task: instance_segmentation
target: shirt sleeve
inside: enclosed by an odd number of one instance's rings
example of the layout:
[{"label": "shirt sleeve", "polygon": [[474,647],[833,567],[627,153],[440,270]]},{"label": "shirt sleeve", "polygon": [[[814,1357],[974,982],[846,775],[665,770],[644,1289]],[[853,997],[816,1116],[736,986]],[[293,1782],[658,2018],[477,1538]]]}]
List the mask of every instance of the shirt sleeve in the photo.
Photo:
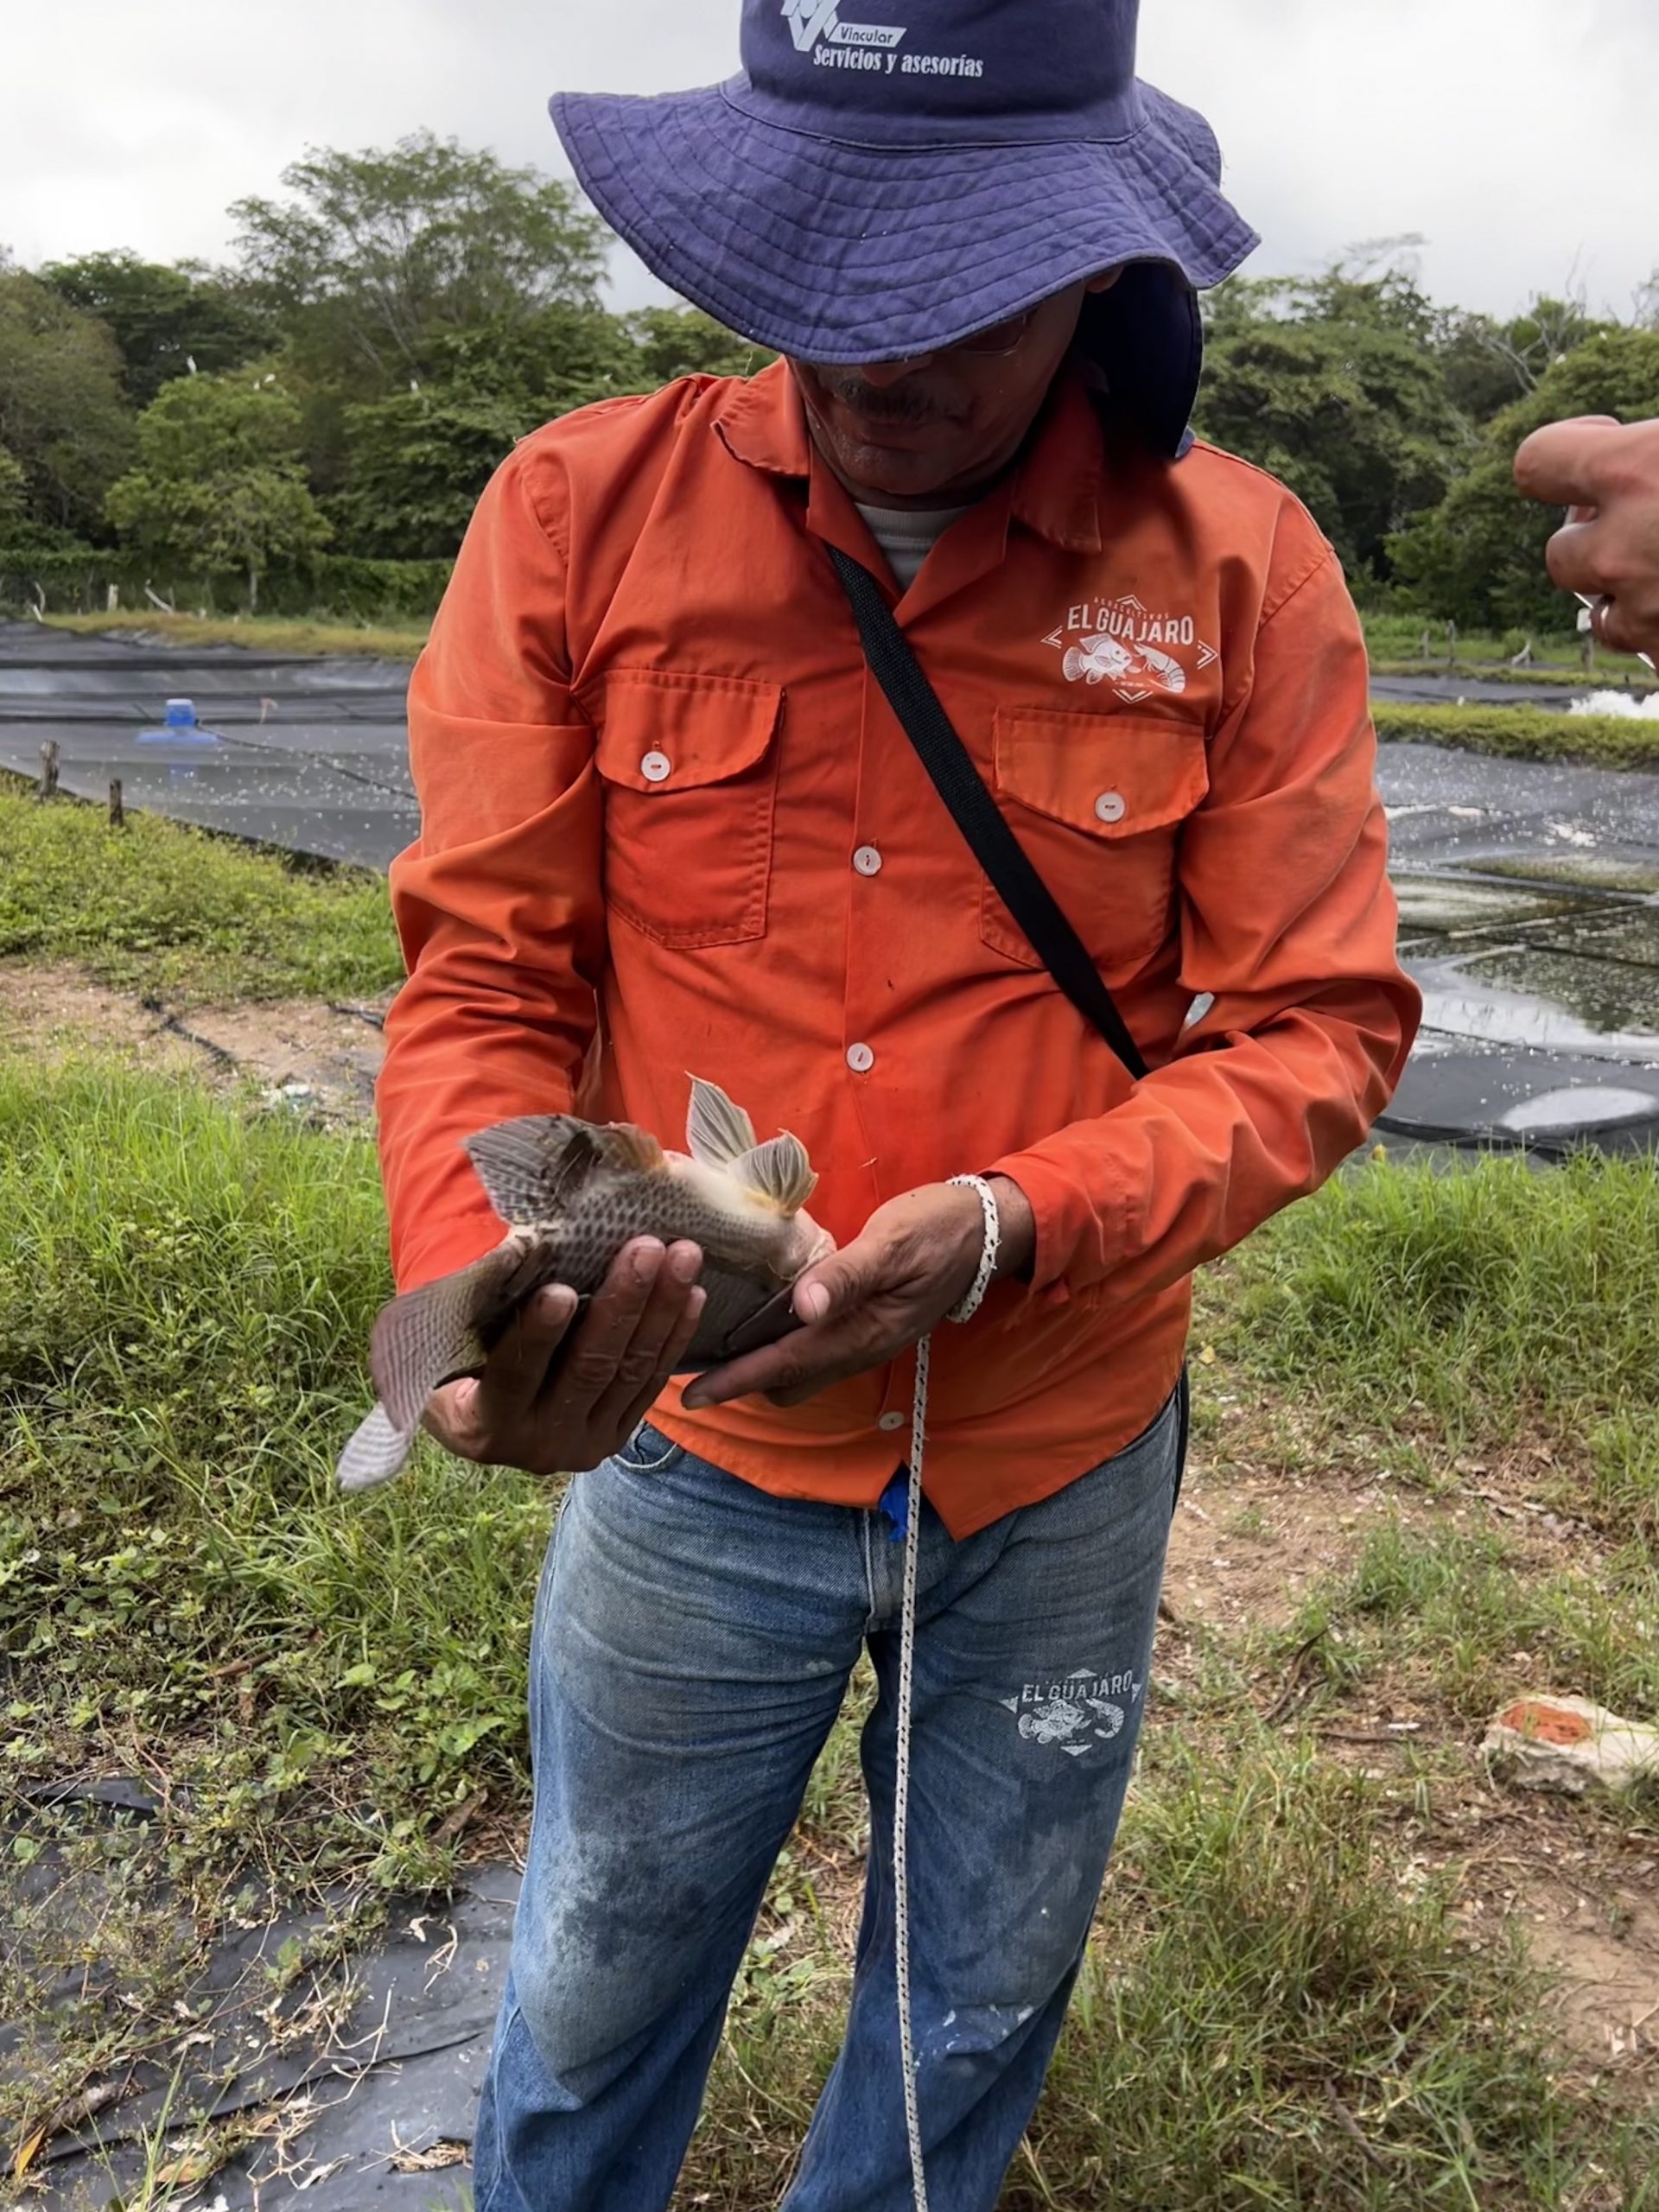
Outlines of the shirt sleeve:
[{"label": "shirt sleeve", "polygon": [[482,1126],[521,1114],[569,1111],[595,1024],[595,988],[605,955],[601,873],[602,810],[590,729],[572,704],[565,639],[565,547],[558,470],[532,439],[504,462],[477,505],[429,639],[412,676],[409,698],[410,762],[422,811],[420,839],[391,864],[391,896],[409,976],[391,1012],[377,1107],[396,1276],[404,1289],[471,1261],[499,1240],[501,1227],[460,1146]]},{"label": "shirt sleeve", "polygon": [[1107,1306],[1162,1289],[1238,1243],[1281,1207],[1315,1189],[1364,1137],[1396,1085],[1421,1016],[1421,997],[1395,960],[1396,907],[1388,878],[1386,821],[1375,786],[1376,749],[1363,638],[1335,556],[1299,508],[1281,534],[1243,691],[1226,705],[1211,747],[1209,794],[1186,825],[1179,853],[1183,986],[1213,1002],[1184,1034],[1177,1057],[1144,1078],[1121,1106],[995,1163],[1030,1199],[1036,1222],[1035,1290],[1058,1299],[1095,1285]]}]

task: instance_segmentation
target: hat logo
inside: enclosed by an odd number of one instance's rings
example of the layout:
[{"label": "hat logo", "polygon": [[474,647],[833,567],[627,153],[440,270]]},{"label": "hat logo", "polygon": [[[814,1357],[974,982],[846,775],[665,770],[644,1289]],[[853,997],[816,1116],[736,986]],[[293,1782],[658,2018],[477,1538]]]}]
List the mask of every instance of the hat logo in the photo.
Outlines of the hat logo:
[{"label": "hat logo", "polygon": [[839,18],[837,0],[783,0],[783,13],[789,24],[797,50],[808,54],[823,40],[837,46],[885,49],[896,48],[906,34],[903,27],[842,23]]}]

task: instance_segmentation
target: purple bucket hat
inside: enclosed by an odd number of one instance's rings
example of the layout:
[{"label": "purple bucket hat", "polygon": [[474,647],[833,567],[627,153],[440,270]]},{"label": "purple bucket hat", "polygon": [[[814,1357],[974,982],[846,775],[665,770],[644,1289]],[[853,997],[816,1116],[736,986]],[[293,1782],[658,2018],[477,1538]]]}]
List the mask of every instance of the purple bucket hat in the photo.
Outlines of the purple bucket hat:
[{"label": "purple bucket hat", "polygon": [[581,183],[601,213],[659,278],[733,330],[785,353],[824,364],[896,359],[935,350],[1012,317],[1077,280],[1128,262],[1135,321],[1171,368],[1196,349],[1195,289],[1216,284],[1238,267],[1258,239],[1219,191],[1220,150],[1205,120],[1135,76],[1138,0],[743,0],[741,73],[720,86],[651,98],[561,92],[550,110]]}]

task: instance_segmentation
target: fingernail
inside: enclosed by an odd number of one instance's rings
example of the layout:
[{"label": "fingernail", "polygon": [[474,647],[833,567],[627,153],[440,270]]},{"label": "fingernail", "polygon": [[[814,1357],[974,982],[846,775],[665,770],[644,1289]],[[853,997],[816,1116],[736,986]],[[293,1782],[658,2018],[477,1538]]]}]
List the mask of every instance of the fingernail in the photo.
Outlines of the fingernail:
[{"label": "fingernail", "polygon": [[686,1387],[682,1394],[682,1403],[688,1410],[701,1410],[713,1402],[701,1384],[694,1382]]},{"label": "fingernail", "polygon": [[831,1301],[828,1289],[822,1283],[812,1283],[804,1286],[798,1292],[795,1301],[798,1314],[804,1321],[811,1322],[822,1319],[829,1312]]},{"label": "fingernail", "polygon": [[577,1300],[575,1294],[568,1286],[548,1286],[540,1293],[537,1312],[537,1319],[549,1325],[555,1325],[567,1321],[575,1309]]},{"label": "fingernail", "polygon": [[693,1288],[687,1301],[688,1314],[694,1320],[700,1317],[707,1302],[708,1292],[700,1286]]},{"label": "fingernail", "polygon": [[632,1269],[636,1282],[645,1285],[654,1281],[661,1268],[664,1256],[664,1248],[654,1240],[648,1240],[641,1244],[632,1255]]},{"label": "fingernail", "polygon": [[694,1245],[678,1244],[670,1250],[668,1263],[673,1278],[683,1285],[695,1282],[701,1269],[702,1256],[699,1249]]}]

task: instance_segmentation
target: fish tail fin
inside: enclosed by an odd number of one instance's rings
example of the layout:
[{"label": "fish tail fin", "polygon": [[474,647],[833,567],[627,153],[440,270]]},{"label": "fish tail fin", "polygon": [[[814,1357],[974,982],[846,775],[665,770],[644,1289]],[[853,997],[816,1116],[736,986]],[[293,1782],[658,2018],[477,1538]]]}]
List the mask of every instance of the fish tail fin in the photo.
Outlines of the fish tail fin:
[{"label": "fish tail fin", "polygon": [[736,1181],[753,1190],[781,1214],[795,1214],[804,1206],[818,1183],[803,1142],[786,1131],[766,1143],[753,1147],[728,1162],[725,1172]]},{"label": "fish tail fin", "polygon": [[692,1089],[687,1122],[687,1145],[691,1156],[704,1166],[730,1170],[738,1160],[757,1150],[756,1135],[749,1116],[735,1104],[721,1087],[692,1076]]},{"label": "fish tail fin", "polygon": [[418,1425],[430,1392],[446,1378],[480,1364],[485,1353],[477,1327],[523,1258],[522,1248],[511,1238],[471,1266],[435,1280],[391,1300],[378,1314],[372,1337],[371,1368],[379,1399],[394,1429],[410,1434]]},{"label": "fish tail fin", "polygon": [[359,1426],[340,1455],[336,1471],[339,1486],[346,1492],[360,1491],[386,1481],[401,1471],[413,1440],[413,1433],[397,1427],[379,1403]]},{"label": "fish tail fin", "polygon": [[570,1196],[599,1166],[601,1156],[596,1132],[588,1123],[567,1116],[524,1116],[495,1124],[467,1139],[463,1147],[497,1214],[510,1225],[554,1219]]}]

